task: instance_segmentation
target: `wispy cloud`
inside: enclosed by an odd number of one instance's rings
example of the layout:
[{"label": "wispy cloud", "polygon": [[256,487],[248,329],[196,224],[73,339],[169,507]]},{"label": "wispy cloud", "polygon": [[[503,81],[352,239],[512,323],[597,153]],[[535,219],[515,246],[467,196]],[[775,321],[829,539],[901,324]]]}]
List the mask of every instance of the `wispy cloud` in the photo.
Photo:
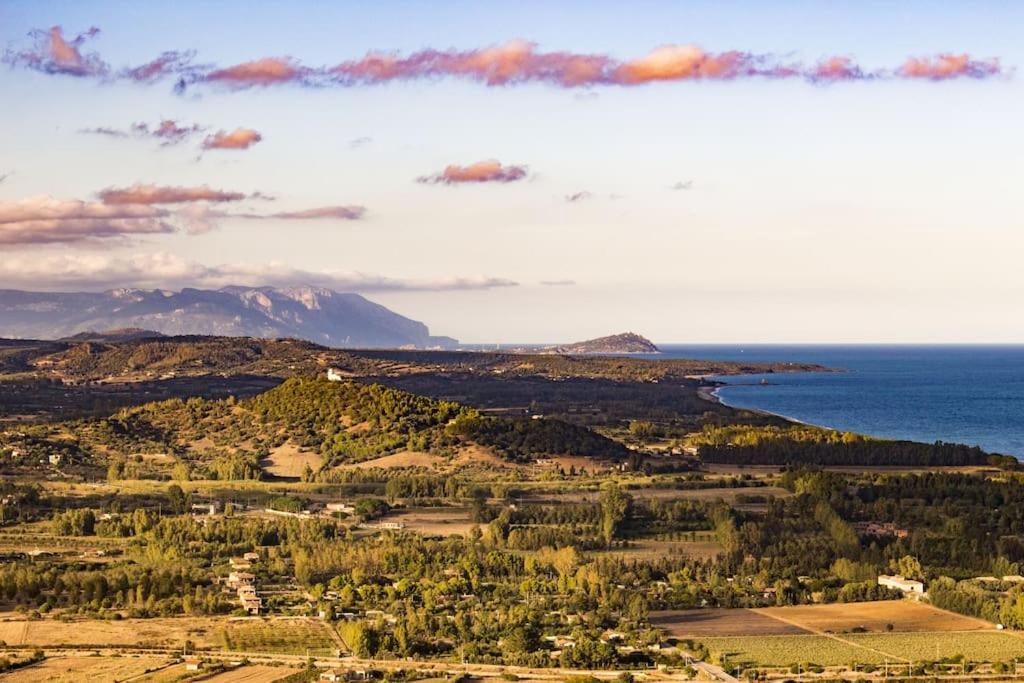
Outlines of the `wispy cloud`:
[{"label": "wispy cloud", "polygon": [[287,211],[255,216],[247,214],[247,217],[293,220],[312,220],[325,219],[358,220],[364,217],[366,210],[364,206],[328,206],[296,211]]},{"label": "wispy cloud", "polygon": [[198,78],[203,81],[222,84],[229,87],[238,88],[247,88],[257,86],[267,86],[285,83],[300,81],[311,73],[310,69],[303,67],[290,58],[272,57],[242,63],[228,67],[213,70]]},{"label": "wispy cloud", "polygon": [[161,80],[166,77],[184,78],[188,76],[193,78],[205,68],[192,64],[195,56],[195,51],[166,51],[153,60],[137,67],[131,67],[121,70],[118,75],[119,78],[141,83],[151,83]]},{"label": "wispy cloud", "polygon": [[248,198],[245,193],[212,189],[206,185],[190,187],[181,187],[137,184],[126,188],[109,188],[99,191],[98,196],[104,204],[113,205],[138,204],[143,205],[166,204],[174,204],[203,201],[216,203],[238,201]]},{"label": "wispy cloud", "polygon": [[43,282],[48,290],[75,289],[98,290],[120,287],[159,288],[176,289],[187,286],[213,288],[231,285],[268,286],[293,286],[310,285],[342,291],[362,292],[479,290],[517,286],[517,282],[504,278],[482,276],[474,277],[444,277],[433,279],[409,279],[357,272],[335,271],[313,271],[293,268],[281,263],[203,265],[169,253],[152,253],[127,256],[113,256],[105,254],[15,255],[0,261],[0,287],[38,289]]},{"label": "wispy cloud", "polygon": [[263,139],[261,134],[256,130],[244,128],[238,128],[229,132],[221,130],[216,133],[205,138],[202,144],[202,148],[206,150],[245,150],[258,143]]},{"label": "wispy cloud", "polygon": [[144,235],[173,233],[176,229],[170,221],[170,213],[165,209],[144,205],[113,205],[72,200],[58,200],[44,195],[11,202],[0,202],[0,244],[19,245],[69,243]]},{"label": "wispy cloud", "polygon": [[291,56],[264,57],[228,66],[196,64],[193,51],[169,50],[143,65],[115,70],[98,55],[81,51],[84,43],[99,32],[95,28],[67,40],[58,25],[48,30],[31,32],[34,45],[21,51],[8,50],[3,59],[11,64],[47,73],[146,83],[173,78],[179,91],[195,85],[206,84],[232,90],[293,84],[317,87],[354,87],[401,81],[432,81],[449,77],[497,87],[539,82],[566,88],[601,86],[639,86],[657,82],[730,81],[745,79],[801,79],[814,83],[825,83],[908,78],[941,81],[959,78],[980,79],[1010,74],[999,60],[949,52],[909,59],[897,66],[868,68],[849,56],[829,55],[811,63],[791,59],[785,51],[780,55],[733,49],[715,52],[690,44],[671,44],[656,47],[643,56],[623,60],[607,54],[541,50],[536,43],[518,39],[498,45],[462,50],[425,49],[405,54],[391,51],[371,51],[363,57],[326,65],[310,66]]},{"label": "wispy cloud", "polygon": [[349,143],[349,147],[354,149],[366,146],[373,142],[373,138],[367,136],[363,136],[352,139]]},{"label": "wispy cloud", "polygon": [[183,230],[191,235],[201,235],[217,229],[224,220],[353,221],[362,219],[366,212],[365,207],[354,205],[338,205],[269,213],[255,212],[231,212],[218,209],[214,205],[245,200],[270,200],[274,198],[258,192],[250,194],[214,189],[207,186],[181,187],[138,184],[124,188],[107,188],[97,193],[98,203],[71,199],[65,200],[44,196],[32,197],[17,201],[0,202],[0,244],[12,245],[71,244],[80,242],[172,233]]},{"label": "wispy cloud", "polygon": [[556,287],[569,286],[573,286],[577,284],[574,280],[568,279],[560,279],[558,280],[546,280],[540,281],[539,285],[545,286]]},{"label": "wispy cloud", "polygon": [[591,198],[592,194],[588,191],[580,191],[565,196],[565,201],[571,203],[575,203],[587,200]]},{"label": "wispy cloud", "polygon": [[126,129],[115,128],[104,126],[81,129],[80,133],[100,135],[117,138],[129,138],[150,139],[158,141],[161,146],[169,146],[179,144],[204,131],[205,128],[197,124],[187,125],[171,119],[165,119],[153,125],[143,122],[136,122]]},{"label": "wispy cloud", "polygon": [[688,190],[693,188],[694,182],[693,180],[686,180],[684,181],[678,181],[668,188],[674,191],[683,191]]},{"label": "wispy cloud", "polygon": [[99,28],[93,27],[71,39],[65,38],[61,26],[54,26],[47,30],[33,30],[29,34],[35,45],[19,52],[7,50],[3,60],[11,64],[50,74],[58,74],[79,77],[99,77],[108,75],[109,65],[96,53],[83,53],[81,48],[85,42],[99,34]]},{"label": "wispy cloud", "polygon": [[933,57],[909,58],[898,70],[899,75],[907,78],[922,79],[937,81],[946,80],[964,77],[980,79],[996,75],[1002,72],[999,60],[977,60],[966,54],[943,54]]},{"label": "wispy cloud", "polygon": [[450,165],[438,173],[417,178],[417,182],[428,184],[445,184],[449,185],[469,183],[485,183],[489,182],[506,183],[522,180],[527,176],[527,167],[518,165],[503,166],[498,160],[491,159],[477,162],[466,166]]}]

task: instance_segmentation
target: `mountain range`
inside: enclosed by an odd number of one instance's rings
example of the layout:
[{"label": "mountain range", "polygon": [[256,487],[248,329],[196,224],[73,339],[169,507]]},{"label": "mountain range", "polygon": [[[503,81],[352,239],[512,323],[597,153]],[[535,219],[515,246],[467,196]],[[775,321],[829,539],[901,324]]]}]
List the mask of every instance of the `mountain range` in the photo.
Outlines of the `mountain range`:
[{"label": "mountain range", "polygon": [[84,337],[107,330],[147,330],[164,335],[208,335],[303,339],[334,347],[386,347],[451,348],[458,344],[456,339],[431,336],[427,325],[398,314],[355,293],[340,293],[328,289],[309,287],[284,288],[228,286],[217,290],[186,288],[179,291],[130,289],[118,289],[97,293],[84,292],[58,293],[0,290],[0,336],[11,338],[55,339],[76,336]]}]

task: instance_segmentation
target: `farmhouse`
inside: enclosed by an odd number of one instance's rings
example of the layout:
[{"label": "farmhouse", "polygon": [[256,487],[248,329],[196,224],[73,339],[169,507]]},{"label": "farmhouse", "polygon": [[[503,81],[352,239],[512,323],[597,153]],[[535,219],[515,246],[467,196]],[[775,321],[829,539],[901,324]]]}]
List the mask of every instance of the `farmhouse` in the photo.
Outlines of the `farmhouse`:
[{"label": "farmhouse", "polygon": [[247,570],[251,568],[251,563],[247,559],[234,557],[229,559],[229,563],[232,569],[237,570]]},{"label": "farmhouse", "polygon": [[259,615],[262,605],[262,599],[257,596],[251,595],[240,597],[240,602],[243,609],[251,616],[255,616]]},{"label": "farmhouse", "polygon": [[333,502],[331,503],[327,503],[326,508],[327,512],[339,512],[347,514],[355,514],[355,507],[349,503],[341,502]]},{"label": "farmhouse", "polygon": [[236,589],[242,586],[252,586],[255,582],[255,576],[250,573],[239,571],[234,571],[229,574],[225,583],[230,588]]},{"label": "farmhouse", "polygon": [[921,581],[910,580],[898,575],[880,575],[877,580],[878,585],[898,590],[905,593],[921,595],[925,594],[924,585]]},{"label": "farmhouse", "polygon": [[400,530],[405,528],[404,522],[400,521],[382,521],[379,525],[380,529],[396,530]]}]

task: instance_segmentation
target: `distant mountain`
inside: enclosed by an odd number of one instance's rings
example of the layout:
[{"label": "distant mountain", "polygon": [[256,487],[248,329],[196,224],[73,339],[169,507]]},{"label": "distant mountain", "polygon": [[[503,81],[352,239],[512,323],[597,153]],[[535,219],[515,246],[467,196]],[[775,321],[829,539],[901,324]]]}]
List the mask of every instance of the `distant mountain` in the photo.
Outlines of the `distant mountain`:
[{"label": "distant mountain", "polygon": [[118,289],[99,293],[44,293],[0,289],[0,334],[5,337],[48,339],[68,338],[86,332],[85,338],[96,338],[95,330],[145,330],[167,335],[207,335],[273,338],[292,337],[336,347],[385,347],[450,348],[458,343],[452,338],[431,336],[426,325],[402,316],[357,294],[312,287],[271,288],[230,286],[218,290],[184,289],[178,292],[162,290]]},{"label": "distant mountain", "polygon": [[649,340],[642,336],[634,333],[627,332],[569,344],[551,347],[544,349],[543,353],[575,354],[641,353],[656,353],[660,352],[657,346]]}]

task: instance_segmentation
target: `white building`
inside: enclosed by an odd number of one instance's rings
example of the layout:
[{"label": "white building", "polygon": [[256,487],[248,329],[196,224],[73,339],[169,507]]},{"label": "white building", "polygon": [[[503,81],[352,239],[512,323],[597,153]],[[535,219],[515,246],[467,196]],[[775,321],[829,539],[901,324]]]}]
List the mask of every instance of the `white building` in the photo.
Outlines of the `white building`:
[{"label": "white building", "polygon": [[878,585],[898,590],[904,593],[922,595],[925,593],[923,582],[906,579],[902,576],[896,575],[891,576],[887,575],[880,575],[877,580]]},{"label": "white building", "polygon": [[329,381],[336,382],[340,382],[344,381],[344,377],[334,368],[328,368],[326,376]]}]

